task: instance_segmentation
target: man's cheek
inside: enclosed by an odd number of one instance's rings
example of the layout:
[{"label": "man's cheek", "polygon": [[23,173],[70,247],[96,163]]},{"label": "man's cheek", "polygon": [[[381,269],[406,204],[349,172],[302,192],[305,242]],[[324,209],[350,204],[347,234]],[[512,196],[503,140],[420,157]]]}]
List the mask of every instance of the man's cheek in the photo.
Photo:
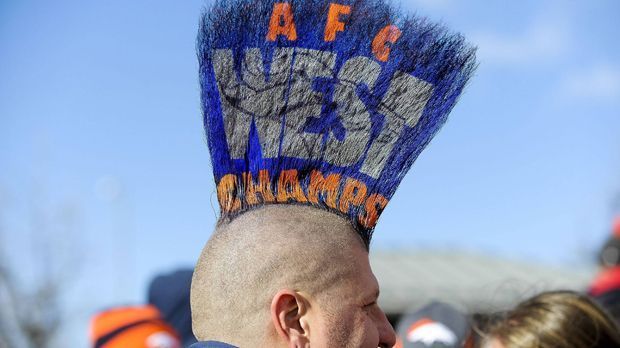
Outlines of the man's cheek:
[{"label": "man's cheek", "polygon": [[359,310],[356,314],[354,322],[356,323],[352,327],[351,344],[346,347],[363,348],[376,348],[379,342],[378,331],[369,313],[363,310]]}]

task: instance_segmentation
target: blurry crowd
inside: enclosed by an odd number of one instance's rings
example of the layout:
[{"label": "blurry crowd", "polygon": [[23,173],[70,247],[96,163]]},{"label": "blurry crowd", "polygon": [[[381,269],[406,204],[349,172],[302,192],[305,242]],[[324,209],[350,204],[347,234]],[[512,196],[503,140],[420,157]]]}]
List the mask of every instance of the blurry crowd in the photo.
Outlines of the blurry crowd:
[{"label": "blurry crowd", "polygon": [[[396,348],[453,347],[475,348],[564,347],[620,347],[620,335],[618,328],[620,321],[620,217],[615,222],[611,235],[601,248],[598,256],[599,270],[587,290],[582,293],[559,289],[538,294],[518,304],[513,309],[492,313],[467,313],[446,303],[434,302],[404,314],[395,325],[397,336]],[[192,270],[186,269],[158,276],[150,283],[146,304],[110,308],[97,313],[92,320],[90,330],[91,348],[175,348],[186,347],[196,342],[192,333],[190,306],[190,289]]]}]

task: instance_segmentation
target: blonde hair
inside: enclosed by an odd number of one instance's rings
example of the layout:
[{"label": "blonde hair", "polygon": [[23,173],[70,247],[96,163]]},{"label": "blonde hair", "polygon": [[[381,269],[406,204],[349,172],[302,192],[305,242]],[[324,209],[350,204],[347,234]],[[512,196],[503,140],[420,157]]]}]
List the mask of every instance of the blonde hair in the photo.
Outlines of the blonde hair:
[{"label": "blonde hair", "polygon": [[531,347],[540,348],[603,348],[620,347],[620,336],[617,326],[603,310],[585,295],[570,291],[553,291],[540,294],[521,303],[514,309],[506,313],[490,327],[487,328],[483,346],[487,346],[492,340],[498,341],[506,348],[527,348]]}]

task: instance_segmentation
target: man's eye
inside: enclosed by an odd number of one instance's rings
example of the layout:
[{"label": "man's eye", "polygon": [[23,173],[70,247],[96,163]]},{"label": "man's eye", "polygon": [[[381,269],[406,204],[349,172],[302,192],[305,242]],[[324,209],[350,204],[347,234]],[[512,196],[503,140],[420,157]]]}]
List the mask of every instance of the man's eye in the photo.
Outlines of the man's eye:
[{"label": "man's eye", "polygon": [[364,305],[364,308],[369,308],[375,305],[376,305],[376,303],[378,302],[374,301],[368,304]]}]

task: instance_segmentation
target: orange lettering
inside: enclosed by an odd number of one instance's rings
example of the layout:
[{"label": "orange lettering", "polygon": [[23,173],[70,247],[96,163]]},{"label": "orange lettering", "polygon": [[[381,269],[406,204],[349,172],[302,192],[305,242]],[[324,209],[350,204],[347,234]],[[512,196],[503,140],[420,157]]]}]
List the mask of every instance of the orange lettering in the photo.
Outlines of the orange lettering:
[{"label": "orange lettering", "polygon": [[331,3],[328,11],[328,16],[324,36],[324,41],[329,42],[334,41],[336,37],[337,32],[344,31],[344,23],[340,21],[340,15],[350,14],[351,10],[350,6],[343,5]]},{"label": "orange lettering", "polygon": [[347,180],[340,198],[340,203],[339,210],[347,215],[351,204],[358,206],[363,203],[363,202],[366,197],[367,189],[366,185],[359,181],[351,178],[347,179]]},{"label": "orange lettering", "polygon": [[376,193],[369,196],[366,202],[365,207],[366,211],[364,215],[360,214],[359,221],[365,228],[373,228],[376,224],[380,214],[387,205],[389,201],[383,196]]},{"label": "orange lettering", "polygon": [[277,202],[285,203],[292,199],[298,202],[303,203],[307,202],[307,200],[302,189],[298,179],[298,174],[297,170],[291,169],[293,170],[285,170],[281,172],[278,181],[278,185]]},{"label": "orange lettering", "polygon": [[394,44],[398,40],[402,34],[399,28],[394,25],[389,25],[385,27],[377,34],[372,43],[372,49],[373,53],[378,60],[387,63],[391,49],[387,44],[388,43]]},{"label": "orange lettering", "polygon": [[325,193],[325,202],[328,207],[335,209],[337,209],[336,201],[341,177],[339,174],[330,174],[325,178],[320,171],[315,170],[311,172],[310,183],[308,189],[308,200],[314,204],[319,204],[319,193]]},{"label": "orange lettering", "polygon": [[267,41],[275,41],[280,34],[286,36],[289,41],[295,41],[297,37],[296,29],[293,16],[292,9],[289,3],[275,3],[269,25],[269,31],[267,35]]},{"label": "orange lettering", "polygon": [[274,195],[270,186],[270,181],[269,172],[266,170],[259,171],[258,184],[254,184],[253,178],[251,173],[243,173],[243,180],[245,187],[245,194],[246,200],[249,205],[255,205],[260,203],[260,202],[256,194],[260,194],[262,198],[262,202],[267,203],[271,203],[275,201]]},{"label": "orange lettering", "polygon": [[229,213],[237,211],[241,208],[241,202],[237,195],[237,176],[233,174],[228,174],[221,178],[217,186],[217,194],[219,203],[221,208],[224,213]]}]

